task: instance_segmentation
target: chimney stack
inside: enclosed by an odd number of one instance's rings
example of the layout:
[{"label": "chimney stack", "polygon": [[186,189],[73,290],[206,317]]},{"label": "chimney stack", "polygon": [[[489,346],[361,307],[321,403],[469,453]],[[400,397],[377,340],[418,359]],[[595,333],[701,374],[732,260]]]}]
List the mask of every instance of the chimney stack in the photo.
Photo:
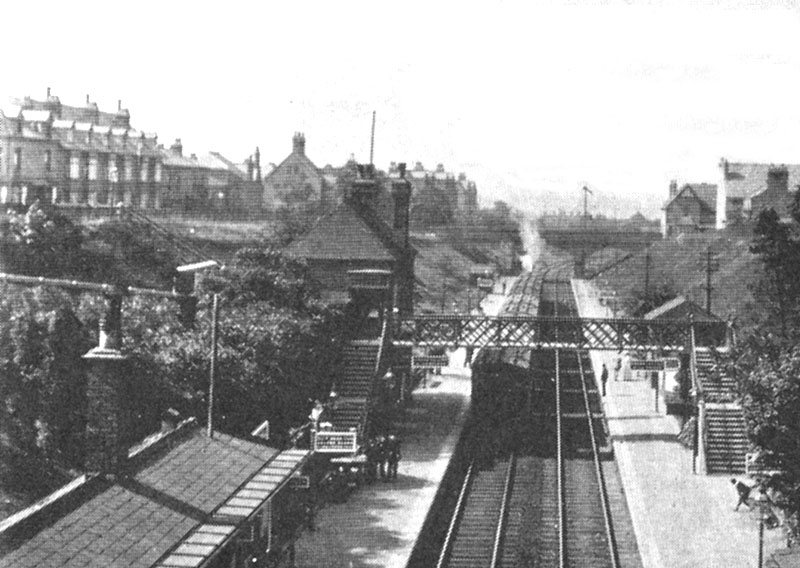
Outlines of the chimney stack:
[{"label": "chimney stack", "polygon": [[675,197],[677,195],[678,191],[677,181],[675,180],[671,180],[669,186],[669,198],[671,199]]},{"label": "chimney stack", "polygon": [[370,210],[374,212],[376,210],[378,193],[379,190],[377,181],[375,178],[375,169],[373,165],[369,164],[356,164],[357,174],[355,179],[353,180],[348,199],[352,205],[361,210]]},{"label": "chimney stack", "polygon": [[87,397],[86,455],[85,464],[87,471],[113,476],[123,473],[127,459],[128,447],[127,435],[130,429],[130,414],[127,402],[129,398],[129,371],[126,357],[121,351],[121,311],[122,295],[120,291],[107,296],[107,309],[100,323],[98,345],[83,356],[88,366],[86,393]]},{"label": "chimney stack", "polygon": [[782,165],[780,166],[770,166],[767,177],[767,193],[783,195],[788,194],[788,168]]},{"label": "chimney stack", "polygon": [[300,132],[296,132],[293,137],[293,153],[301,155],[305,155],[305,138],[304,134]]},{"label": "chimney stack", "polygon": [[398,170],[400,174],[400,179],[392,182],[392,195],[394,203],[394,217],[393,228],[397,231],[402,233],[404,245],[407,249],[409,243],[410,221],[410,206],[412,189],[411,184],[405,177],[406,173],[406,164],[401,162],[398,166]]},{"label": "chimney stack", "polygon": [[175,154],[179,156],[182,156],[182,149],[183,151],[182,143],[180,138],[176,138],[174,143],[171,145],[170,150]]},{"label": "chimney stack", "polygon": [[255,173],[256,177],[255,181],[262,182],[262,173],[260,161],[260,151],[259,147],[256,147],[255,152]]}]

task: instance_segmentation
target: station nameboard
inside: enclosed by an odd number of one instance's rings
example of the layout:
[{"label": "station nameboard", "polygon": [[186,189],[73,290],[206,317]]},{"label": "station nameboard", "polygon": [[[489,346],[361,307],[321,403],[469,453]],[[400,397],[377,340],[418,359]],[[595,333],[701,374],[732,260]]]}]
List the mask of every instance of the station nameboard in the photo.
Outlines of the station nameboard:
[{"label": "station nameboard", "polygon": [[449,365],[449,360],[447,355],[425,355],[421,356],[412,356],[412,368],[418,369],[421,368],[426,369],[446,367]]},{"label": "station nameboard", "polygon": [[478,277],[476,282],[477,288],[483,289],[492,290],[494,285],[493,279],[489,278],[482,278]]},{"label": "station nameboard", "polygon": [[288,482],[288,486],[293,489],[306,489],[310,488],[310,478],[308,475],[304,475],[296,474],[289,478]]},{"label": "station nameboard", "polygon": [[630,361],[630,367],[631,371],[664,371],[664,360],[660,359],[656,360],[638,360],[634,359]]},{"label": "station nameboard", "polygon": [[314,436],[314,451],[321,453],[355,453],[357,449],[357,433],[354,431],[350,432],[334,431],[319,431]]}]

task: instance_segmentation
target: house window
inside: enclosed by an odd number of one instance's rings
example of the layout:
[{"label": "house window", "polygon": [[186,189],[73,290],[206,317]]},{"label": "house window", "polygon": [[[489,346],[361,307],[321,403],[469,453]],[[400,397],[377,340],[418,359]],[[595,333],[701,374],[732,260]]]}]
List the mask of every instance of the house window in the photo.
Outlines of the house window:
[{"label": "house window", "polygon": [[148,178],[148,164],[146,158],[142,157],[140,160],[140,182],[146,182]]},{"label": "house window", "polygon": [[161,183],[162,179],[162,166],[160,162],[156,162],[155,165],[155,182]]},{"label": "house window", "polygon": [[98,170],[98,160],[96,156],[92,156],[89,160],[88,165],[88,180],[97,180]]},{"label": "house window", "polygon": [[22,164],[22,149],[17,147],[14,151],[14,169],[17,173],[21,170]]},{"label": "house window", "polygon": [[45,151],[44,162],[45,171],[49,173],[51,170],[51,164],[52,156],[51,149],[50,151],[49,149]]},{"label": "house window", "polygon": [[73,152],[70,157],[70,179],[76,180],[80,179],[80,158],[78,154]]}]

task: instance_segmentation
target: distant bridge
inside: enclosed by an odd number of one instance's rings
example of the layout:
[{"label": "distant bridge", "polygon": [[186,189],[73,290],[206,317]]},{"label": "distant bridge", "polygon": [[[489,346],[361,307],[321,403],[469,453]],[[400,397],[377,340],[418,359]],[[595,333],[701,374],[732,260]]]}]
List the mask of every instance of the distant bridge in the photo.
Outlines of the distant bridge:
[{"label": "distant bridge", "polygon": [[663,237],[660,232],[652,230],[637,230],[623,227],[615,228],[594,228],[588,225],[585,229],[572,227],[567,228],[549,227],[539,229],[539,235],[550,246],[564,250],[573,254],[576,260],[576,275],[583,276],[586,259],[593,253],[608,247],[633,252],[644,248]]}]

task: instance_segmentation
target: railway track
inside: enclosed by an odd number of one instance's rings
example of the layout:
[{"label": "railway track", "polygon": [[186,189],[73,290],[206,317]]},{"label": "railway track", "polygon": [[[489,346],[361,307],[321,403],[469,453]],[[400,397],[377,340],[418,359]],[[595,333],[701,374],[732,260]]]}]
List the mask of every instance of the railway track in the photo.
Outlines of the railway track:
[{"label": "railway track", "polygon": [[[456,508],[436,568],[455,567],[505,568],[526,567],[620,567],[619,557],[604,476],[603,456],[608,452],[608,438],[602,414],[602,407],[587,352],[555,350],[505,349],[494,354],[493,380],[502,380],[504,367],[526,382],[526,391],[493,385],[493,392],[513,392],[497,399],[495,412],[482,427],[484,436],[478,446],[489,451],[476,455],[463,482]],[[507,314],[535,308],[539,315],[574,315],[576,310],[569,281],[557,279],[558,267],[519,279],[504,310]],[[572,332],[561,328],[560,334],[580,333],[579,327]]]},{"label": "railway track", "polygon": [[[556,437],[559,484],[559,567],[585,566],[617,568],[619,564],[616,540],[601,461],[599,436],[605,444],[605,431],[596,427],[601,408],[599,397],[587,353],[555,350],[556,394]],[[569,281],[557,280],[550,285],[554,288],[552,307],[554,315],[572,316],[577,314]]]}]

